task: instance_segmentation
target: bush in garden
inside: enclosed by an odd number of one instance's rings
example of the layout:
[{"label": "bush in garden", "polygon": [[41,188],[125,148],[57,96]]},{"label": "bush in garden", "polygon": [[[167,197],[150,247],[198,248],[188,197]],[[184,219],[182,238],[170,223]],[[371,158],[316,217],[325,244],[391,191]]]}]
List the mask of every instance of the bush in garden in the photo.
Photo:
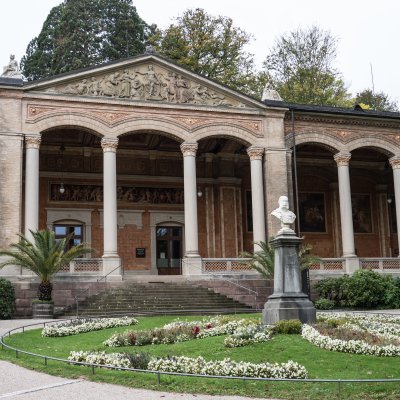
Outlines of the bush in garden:
[{"label": "bush in garden", "polygon": [[302,325],[301,321],[296,319],[291,319],[293,320],[285,320],[277,321],[274,325],[273,331],[278,334],[300,334],[302,329]]},{"label": "bush in garden", "polygon": [[323,279],[317,282],[314,286],[314,288],[317,292],[319,297],[331,300],[335,303],[335,305],[341,306],[345,305],[344,302],[346,301],[348,288],[348,282],[350,278],[348,275],[344,275],[344,276],[336,278],[329,278]]},{"label": "bush in garden", "polygon": [[138,369],[147,369],[147,367],[150,361],[150,354],[146,352],[140,352],[136,353],[125,353],[125,355],[130,362],[131,366],[131,368]]},{"label": "bush in garden", "polygon": [[333,301],[336,306],[353,307],[368,308],[385,307],[400,308],[400,278],[394,279],[388,275],[383,275],[371,270],[358,270],[351,276],[345,276],[337,278],[329,278],[318,281],[314,287],[321,299],[327,299]]},{"label": "bush in garden", "polygon": [[330,310],[334,308],[335,304],[332,300],[324,298],[317,299],[314,303],[315,308],[319,310]]},{"label": "bush in garden", "polygon": [[0,277],[0,319],[10,319],[15,309],[15,294],[14,289],[10,281]]},{"label": "bush in garden", "polygon": [[349,279],[346,305],[352,307],[374,308],[380,306],[387,305],[387,301],[385,299],[385,294],[393,284],[393,280],[391,276],[384,276],[372,270],[357,270]]}]

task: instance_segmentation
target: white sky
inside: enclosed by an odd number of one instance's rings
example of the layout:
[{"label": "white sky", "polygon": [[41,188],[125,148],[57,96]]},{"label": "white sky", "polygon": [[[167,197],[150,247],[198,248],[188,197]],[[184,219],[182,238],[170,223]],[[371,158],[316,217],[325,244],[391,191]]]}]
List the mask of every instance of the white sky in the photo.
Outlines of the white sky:
[{"label": "white sky", "polygon": [[[296,28],[317,25],[321,28],[329,31],[339,39],[338,48],[338,57],[336,66],[341,72],[352,93],[372,87],[370,64],[372,64],[375,87],[375,91],[383,91],[400,104],[400,79],[398,78],[400,51],[398,44],[400,37],[400,0],[337,0],[333,1],[315,0],[197,0],[132,0],[139,14],[148,24],[155,23],[161,28],[168,26],[176,16],[181,15],[186,9],[200,7],[213,15],[224,15],[232,18],[235,25],[254,35],[254,40],[248,50],[256,56],[257,65],[261,69],[261,64],[277,37]],[[10,53],[15,53],[18,62],[24,54],[29,41],[38,34],[51,8],[61,3],[61,0],[2,0],[0,6],[0,67],[8,63]]]}]

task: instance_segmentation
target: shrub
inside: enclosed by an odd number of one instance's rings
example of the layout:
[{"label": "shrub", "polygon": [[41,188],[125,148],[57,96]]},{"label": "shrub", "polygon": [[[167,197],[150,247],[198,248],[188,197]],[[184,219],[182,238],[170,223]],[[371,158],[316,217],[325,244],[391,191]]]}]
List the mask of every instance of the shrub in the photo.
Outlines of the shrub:
[{"label": "shrub", "polygon": [[372,270],[358,270],[349,278],[348,285],[348,289],[346,305],[352,307],[373,308],[379,306],[386,305],[385,293],[390,287],[393,280],[390,276],[383,276]]},{"label": "shrub", "polygon": [[332,300],[324,298],[320,298],[314,302],[315,308],[319,310],[330,310],[334,308],[335,304]]},{"label": "shrub", "polygon": [[274,326],[273,331],[278,334],[300,334],[302,329],[302,324],[300,320],[294,319],[292,320],[282,320],[275,323]]},{"label": "shrub", "polygon": [[147,367],[150,361],[150,354],[146,352],[140,352],[136,353],[125,353],[126,358],[128,359],[131,365],[131,368],[138,369],[147,369]]},{"label": "shrub", "polygon": [[341,277],[335,278],[329,278],[323,279],[317,282],[314,287],[317,292],[319,297],[331,300],[338,306],[344,305],[347,297],[348,289],[348,284],[350,277],[347,275]]},{"label": "shrub", "polygon": [[11,319],[12,315],[15,310],[15,292],[11,282],[3,278],[0,278],[0,319]]}]

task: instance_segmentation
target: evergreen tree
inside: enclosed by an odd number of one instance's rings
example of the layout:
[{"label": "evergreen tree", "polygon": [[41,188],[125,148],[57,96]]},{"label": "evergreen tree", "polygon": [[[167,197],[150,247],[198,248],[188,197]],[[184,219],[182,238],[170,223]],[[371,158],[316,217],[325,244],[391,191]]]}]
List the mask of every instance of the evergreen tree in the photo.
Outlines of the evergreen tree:
[{"label": "evergreen tree", "polygon": [[46,77],[110,61],[143,53],[145,49],[145,43],[149,35],[154,32],[155,27],[147,24],[140,18],[131,0],[66,0],[51,10],[39,35],[29,43],[26,54],[21,61],[21,67],[25,76],[30,80]]},{"label": "evergreen tree", "polygon": [[206,13],[202,8],[185,11],[183,15],[175,19],[175,23],[170,25],[166,30],[158,32],[148,40],[154,45],[158,52],[195,72],[216,80],[233,88],[248,93],[254,94],[254,84],[257,79],[254,69],[254,62],[253,55],[246,52],[243,48],[251,41],[251,36],[241,29],[234,26],[232,19],[222,16],[213,16]]}]

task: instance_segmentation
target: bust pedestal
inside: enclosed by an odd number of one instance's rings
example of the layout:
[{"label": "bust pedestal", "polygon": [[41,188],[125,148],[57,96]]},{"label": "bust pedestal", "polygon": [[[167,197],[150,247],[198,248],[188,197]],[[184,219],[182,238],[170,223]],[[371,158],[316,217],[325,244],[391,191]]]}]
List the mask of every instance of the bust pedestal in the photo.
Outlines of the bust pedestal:
[{"label": "bust pedestal", "polygon": [[316,311],[314,306],[307,296],[302,292],[300,267],[298,257],[298,249],[302,240],[296,236],[294,232],[290,229],[280,230],[277,237],[270,242],[275,251],[274,268],[274,293],[270,296],[265,304],[263,312],[263,324],[270,325],[281,320],[298,319],[304,323],[313,323],[316,319]]}]

